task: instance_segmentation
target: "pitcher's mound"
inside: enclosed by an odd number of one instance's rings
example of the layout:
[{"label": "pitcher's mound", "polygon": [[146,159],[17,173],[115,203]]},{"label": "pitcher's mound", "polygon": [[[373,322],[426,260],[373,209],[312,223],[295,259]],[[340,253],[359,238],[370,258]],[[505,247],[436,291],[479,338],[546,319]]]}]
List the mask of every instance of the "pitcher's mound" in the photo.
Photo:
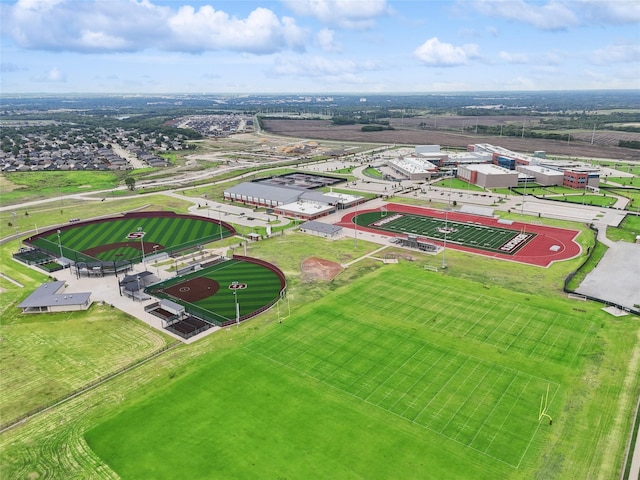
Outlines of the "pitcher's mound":
[{"label": "pitcher's mound", "polygon": [[315,257],[310,257],[302,261],[301,269],[304,281],[322,280],[329,281],[336,277],[343,269],[341,265],[337,263],[319,258]]}]

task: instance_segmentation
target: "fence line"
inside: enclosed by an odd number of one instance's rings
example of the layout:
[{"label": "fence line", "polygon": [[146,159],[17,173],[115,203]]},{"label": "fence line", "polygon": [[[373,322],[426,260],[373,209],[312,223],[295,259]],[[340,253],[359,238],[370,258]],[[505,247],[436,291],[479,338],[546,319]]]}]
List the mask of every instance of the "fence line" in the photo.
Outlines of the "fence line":
[{"label": "fence line", "polygon": [[180,341],[167,345],[145,357],[142,358],[112,373],[99,378],[68,394],[36,408],[0,426],[0,434],[14,427],[20,423],[24,422],[41,413],[45,412],[87,392],[110,380],[127,372],[141,365],[182,344]]}]

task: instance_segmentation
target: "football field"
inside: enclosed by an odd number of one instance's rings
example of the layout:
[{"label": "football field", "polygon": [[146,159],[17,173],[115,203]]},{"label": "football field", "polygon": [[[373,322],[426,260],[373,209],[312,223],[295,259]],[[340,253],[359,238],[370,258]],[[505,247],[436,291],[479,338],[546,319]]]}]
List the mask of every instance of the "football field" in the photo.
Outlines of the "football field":
[{"label": "football field", "polygon": [[374,211],[360,214],[355,218],[358,225],[394,233],[405,234],[411,234],[447,242],[475,248],[509,254],[514,254],[536,235],[530,232],[514,245],[509,244],[522,232],[516,230],[484,225],[478,223],[457,221],[407,213]]}]

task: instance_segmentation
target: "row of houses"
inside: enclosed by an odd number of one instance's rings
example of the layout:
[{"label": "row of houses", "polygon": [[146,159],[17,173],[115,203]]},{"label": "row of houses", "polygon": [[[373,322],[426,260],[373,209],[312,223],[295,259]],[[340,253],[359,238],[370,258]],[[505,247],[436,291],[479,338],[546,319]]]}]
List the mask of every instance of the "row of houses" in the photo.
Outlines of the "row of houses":
[{"label": "row of houses", "polygon": [[[14,155],[10,152],[0,151],[0,170],[4,172],[39,171],[97,170],[126,170],[132,168],[128,160],[116,154],[111,148],[100,148],[96,149],[89,146],[82,146],[75,149],[51,151],[47,150],[33,151]],[[133,147],[130,151],[146,164],[153,167],[168,166],[168,160],[137,147]]]}]

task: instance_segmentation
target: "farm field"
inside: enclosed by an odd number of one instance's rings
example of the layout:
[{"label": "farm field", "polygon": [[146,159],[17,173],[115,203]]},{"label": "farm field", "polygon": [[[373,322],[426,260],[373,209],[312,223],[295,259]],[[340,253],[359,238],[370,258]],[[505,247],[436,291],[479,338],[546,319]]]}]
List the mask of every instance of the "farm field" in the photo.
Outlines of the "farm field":
[{"label": "farm field", "polygon": [[[612,353],[595,333],[603,333],[603,314],[587,304],[585,311],[576,311],[565,301],[523,295],[457,280],[405,263],[377,270],[309,305],[303,306],[284,321],[250,337],[224,355],[204,355],[199,358],[200,367],[160,394],[143,398],[88,431],[85,437],[95,453],[123,478],[175,478],[176,474],[197,478],[216,471],[215,478],[242,478],[260,472],[292,478],[326,477],[345,478],[533,478],[563,478],[570,472],[585,478],[599,460],[585,439],[577,446],[575,442],[588,428],[588,415],[600,415],[591,407],[594,391],[585,392],[581,379],[587,369],[595,374],[592,352],[601,352],[599,362],[610,362]],[[540,418],[540,401],[549,388],[547,413],[555,419],[551,428],[547,417]],[[213,455],[205,454],[206,445],[222,445]],[[632,342],[618,344],[624,351],[634,347]],[[563,455],[563,465],[557,466],[558,455]]]},{"label": "farm field", "polygon": [[[465,148],[471,143],[485,143],[498,144],[505,148],[522,152],[547,151],[547,156],[564,155],[572,157],[629,159],[633,160],[637,159],[637,151],[627,148],[616,147],[619,140],[631,137],[637,138],[637,134],[632,134],[625,132],[601,132],[597,145],[591,145],[591,132],[585,133],[581,141],[573,141],[569,144],[565,141],[542,139],[538,138],[502,137],[487,135],[474,135],[459,130],[460,126],[471,119],[462,116],[448,117],[436,115],[400,119],[396,118],[389,119],[394,129],[380,132],[361,132],[361,125],[352,125],[338,126],[332,125],[330,120],[305,120],[264,118],[263,123],[265,132],[283,136],[301,138],[311,138],[319,140],[332,140],[338,142],[360,142],[413,145],[428,144],[437,144],[446,147],[458,147]],[[490,125],[500,121],[500,117],[486,116],[488,117],[473,117],[472,121]],[[431,126],[437,117],[438,128],[424,130],[417,126],[424,121]],[[457,126],[446,122],[458,122]],[[524,121],[521,116],[517,122]]]}]

